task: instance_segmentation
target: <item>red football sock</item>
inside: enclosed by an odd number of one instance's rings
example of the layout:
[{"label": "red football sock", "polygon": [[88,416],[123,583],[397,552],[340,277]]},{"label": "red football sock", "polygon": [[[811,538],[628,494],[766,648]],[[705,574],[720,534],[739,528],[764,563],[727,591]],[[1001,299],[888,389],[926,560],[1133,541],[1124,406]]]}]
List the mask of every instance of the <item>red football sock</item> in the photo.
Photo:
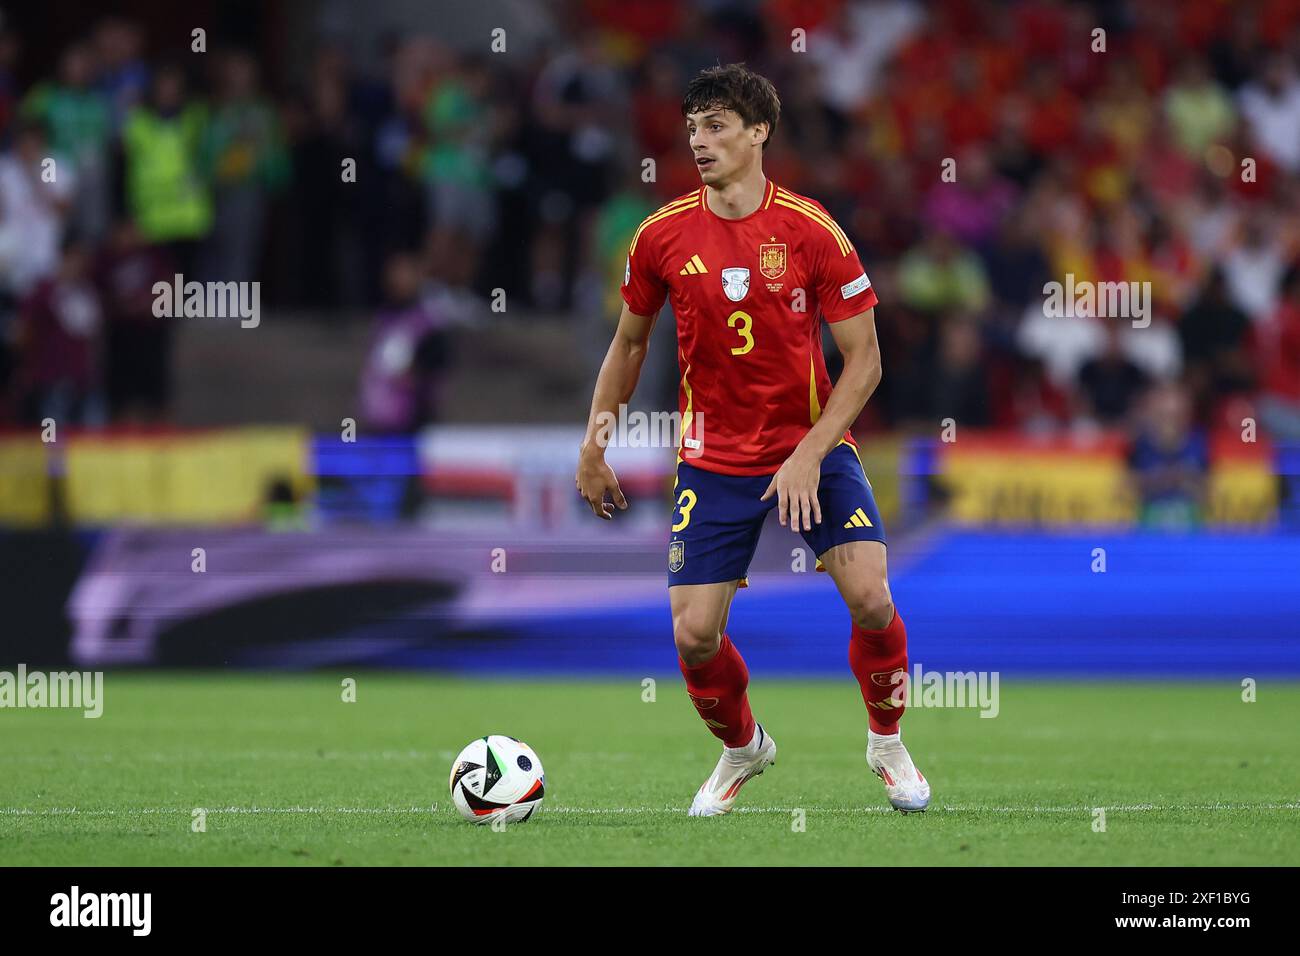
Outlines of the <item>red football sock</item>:
[{"label": "red football sock", "polygon": [[900,614],[895,606],[893,617],[888,626],[878,630],[866,630],[853,625],[849,646],[849,664],[859,683],[868,712],[870,730],[878,734],[897,734],[898,723],[905,709],[907,670],[908,664],[906,630]]},{"label": "red football sock", "polygon": [[722,634],[718,653],[706,663],[691,667],[679,658],[680,669],[685,679],[688,692],[701,717],[714,735],[723,741],[727,747],[743,747],[749,743],[756,731],[747,696],[748,671],[743,659],[726,634]]}]

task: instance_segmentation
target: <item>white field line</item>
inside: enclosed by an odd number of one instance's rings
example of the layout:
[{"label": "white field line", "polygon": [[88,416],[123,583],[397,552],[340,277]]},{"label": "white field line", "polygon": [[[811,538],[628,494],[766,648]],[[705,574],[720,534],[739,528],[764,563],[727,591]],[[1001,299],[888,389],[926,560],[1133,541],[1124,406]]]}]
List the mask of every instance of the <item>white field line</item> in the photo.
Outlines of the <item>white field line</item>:
[{"label": "white field line", "polygon": [[[436,805],[430,807],[322,807],[300,806],[278,807],[202,807],[207,814],[258,815],[367,815],[432,814],[440,811]],[[188,815],[200,807],[43,808],[0,807],[0,816],[145,816]],[[1223,811],[1300,811],[1300,802],[1263,804],[1224,803],[1156,805],[1152,804],[1098,805],[1107,811],[1141,813]],[[1098,806],[1080,806],[938,806],[930,808],[932,813],[1089,814]],[[647,814],[680,815],[686,812],[685,807],[630,807],[596,808],[544,805],[543,812],[549,814],[557,813],[584,816]],[[892,812],[892,808],[881,806],[867,807],[758,807],[738,808],[735,812],[742,814],[789,814],[798,809],[809,814],[864,814]]]}]

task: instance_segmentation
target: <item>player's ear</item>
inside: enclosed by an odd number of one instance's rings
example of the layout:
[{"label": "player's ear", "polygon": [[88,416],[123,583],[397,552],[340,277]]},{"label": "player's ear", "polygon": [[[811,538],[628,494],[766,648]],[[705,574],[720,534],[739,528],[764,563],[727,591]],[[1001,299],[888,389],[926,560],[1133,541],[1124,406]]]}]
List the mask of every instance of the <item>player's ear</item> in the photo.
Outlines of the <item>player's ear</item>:
[{"label": "player's ear", "polygon": [[752,127],[751,139],[752,145],[758,146],[764,143],[768,138],[770,134],[770,129],[768,124],[764,121],[760,121]]}]

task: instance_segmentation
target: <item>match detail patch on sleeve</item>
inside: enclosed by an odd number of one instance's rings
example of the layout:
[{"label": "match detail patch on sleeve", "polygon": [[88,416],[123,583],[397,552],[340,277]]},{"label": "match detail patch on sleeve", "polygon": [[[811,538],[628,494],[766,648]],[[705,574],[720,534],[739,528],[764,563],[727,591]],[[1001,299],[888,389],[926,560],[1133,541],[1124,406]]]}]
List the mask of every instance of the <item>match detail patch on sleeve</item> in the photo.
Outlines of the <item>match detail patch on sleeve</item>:
[{"label": "match detail patch on sleeve", "polygon": [[846,300],[872,286],[865,272],[861,276],[841,287],[842,298]]}]

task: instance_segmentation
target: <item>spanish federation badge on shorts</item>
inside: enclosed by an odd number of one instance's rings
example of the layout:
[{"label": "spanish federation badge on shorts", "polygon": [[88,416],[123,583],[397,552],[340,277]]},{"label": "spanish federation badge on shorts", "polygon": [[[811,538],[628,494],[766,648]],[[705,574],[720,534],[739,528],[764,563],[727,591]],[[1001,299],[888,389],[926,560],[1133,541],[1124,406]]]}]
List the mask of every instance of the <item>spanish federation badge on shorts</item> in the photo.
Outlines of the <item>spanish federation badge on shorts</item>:
[{"label": "spanish federation badge on shorts", "polygon": [[668,558],[669,570],[674,573],[680,571],[684,564],[684,541],[680,540],[674,540],[669,544]]}]

